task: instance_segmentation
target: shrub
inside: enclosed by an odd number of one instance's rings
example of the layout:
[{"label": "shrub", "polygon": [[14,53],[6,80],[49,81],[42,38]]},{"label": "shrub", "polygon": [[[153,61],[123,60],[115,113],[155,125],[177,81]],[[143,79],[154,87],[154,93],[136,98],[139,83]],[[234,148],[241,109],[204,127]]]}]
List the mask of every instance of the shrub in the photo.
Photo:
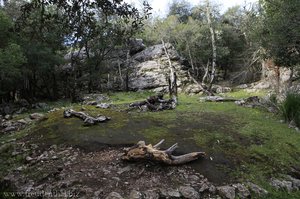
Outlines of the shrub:
[{"label": "shrub", "polygon": [[299,128],[300,126],[300,94],[292,93],[288,93],[285,100],[283,101],[282,108],[282,112],[284,117],[286,121],[292,121],[292,119]]}]

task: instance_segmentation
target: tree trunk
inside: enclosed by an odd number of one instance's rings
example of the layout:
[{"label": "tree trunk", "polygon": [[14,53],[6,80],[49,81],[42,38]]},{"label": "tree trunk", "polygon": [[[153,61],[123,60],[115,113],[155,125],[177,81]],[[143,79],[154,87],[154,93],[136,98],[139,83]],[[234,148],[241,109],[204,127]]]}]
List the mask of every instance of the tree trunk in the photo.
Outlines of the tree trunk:
[{"label": "tree trunk", "polygon": [[189,54],[190,62],[192,67],[193,73],[195,73],[195,69],[192,56],[191,53],[189,44],[187,44],[188,54]]},{"label": "tree trunk", "polygon": [[203,67],[205,71],[205,73],[202,79],[202,84],[205,84],[205,82],[208,76],[209,70],[209,66],[210,62],[208,60],[206,67],[203,66]]},{"label": "tree trunk", "polygon": [[207,0],[207,5],[206,10],[207,20],[209,27],[211,36],[212,50],[213,54],[212,59],[212,63],[211,74],[209,84],[209,89],[210,91],[215,77],[216,70],[217,52],[216,48],[215,35],[211,20],[211,8],[209,4],[209,0]]},{"label": "tree trunk", "polygon": [[177,76],[173,66],[171,62],[171,60],[168,52],[164,42],[163,39],[161,39],[165,53],[167,57],[169,65],[169,80],[168,78],[169,84],[169,92],[170,98],[175,98],[177,101]]},{"label": "tree trunk", "polygon": [[122,75],[121,64],[119,59],[118,62],[118,68],[119,76],[121,83],[121,88],[123,91],[124,87],[124,80]]}]

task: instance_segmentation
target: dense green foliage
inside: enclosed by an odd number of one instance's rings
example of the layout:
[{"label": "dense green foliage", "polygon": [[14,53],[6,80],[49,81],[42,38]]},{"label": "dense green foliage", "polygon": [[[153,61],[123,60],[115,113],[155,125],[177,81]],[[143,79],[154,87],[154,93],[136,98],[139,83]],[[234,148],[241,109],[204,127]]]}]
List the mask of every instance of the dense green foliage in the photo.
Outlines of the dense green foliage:
[{"label": "dense green foliage", "polygon": [[284,101],[282,105],[282,110],[284,118],[285,116],[286,121],[294,121],[297,126],[300,127],[300,94],[290,93],[288,93],[285,100]]},{"label": "dense green foliage", "polygon": [[[73,0],[71,3],[66,1],[41,1],[33,0],[29,2],[21,0],[12,0],[7,2],[0,9],[0,65],[1,71],[0,102],[6,102],[13,101],[17,99],[24,98],[30,101],[35,98],[42,98],[55,99],[63,97],[76,99],[78,90],[86,89],[82,87],[82,81],[89,81],[88,87],[89,93],[98,88],[94,83],[98,82],[102,67],[106,65],[104,62],[109,52],[123,45],[124,46],[133,33],[139,30],[143,25],[142,20],[148,16],[148,12],[151,8],[145,2],[143,12],[139,12],[136,8],[121,1],[81,1]],[[62,66],[66,61],[70,62],[69,70],[63,70]],[[82,57],[87,57],[83,62]],[[88,77],[83,76],[87,73]],[[92,50],[93,56],[90,55]]]},{"label": "dense green foliage", "polygon": [[[147,44],[157,44],[162,39],[173,44],[178,51],[189,61],[194,76],[200,80],[202,79],[208,66],[212,64],[212,50],[211,35],[206,13],[207,5],[203,4],[192,7],[187,1],[175,1],[171,4],[168,16],[164,19],[158,18],[150,19],[146,24],[145,29],[141,36]],[[212,26],[214,30],[215,34],[217,50],[217,66],[218,70],[223,72],[221,79],[229,78],[229,72],[241,70],[246,70],[257,67],[260,63],[258,58],[259,42],[257,35],[260,23],[259,12],[259,5],[254,5],[249,8],[242,8],[238,6],[228,9],[225,13],[221,15],[218,7],[213,5],[211,10]]]},{"label": "dense green foliage", "polygon": [[[168,15],[164,18],[149,18],[151,8],[144,2],[143,11],[121,1],[84,1],[72,0],[70,4],[66,1],[9,0],[0,8],[0,66],[1,70],[0,101],[7,102],[22,98],[28,99],[39,98],[57,99],[62,97],[76,99],[79,91],[91,92],[98,91],[103,91],[103,84],[107,83],[108,73],[118,74],[118,69],[112,69],[109,56],[128,45],[128,41],[133,37],[142,37],[147,45],[161,43],[161,39],[172,44],[184,58],[188,60],[190,67],[188,72],[200,82],[208,82],[214,71],[209,67],[214,64],[212,40],[212,34],[215,38],[217,71],[216,80],[220,81],[229,79],[234,83],[251,82],[260,75],[260,67],[262,59],[267,55],[283,66],[294,66],[299,64],[299,1],[295,0],[285,1],[280,0],[262,1],[258,4],[246,4],[242,7],[233,7],[221,14],[219,7],[206,1],[202,4],[192,6],[188,1],[180,0],[173,1],[170,6]],[[129,76],[128,62],[122,63],[123,75]],[[124,88],[125,76],[119,88]],[[207,23],[210,18],[211,24]]]},{"label": "dense green foliage", "polygon": [[300,63],[300,55],[299,57],[300,49],[300,24],[299,26],[300,17],[299,13],[300,7],[300,1],[296,0],[265,0],[261,2],[264,9],[263,15],[265,27],[264,38],[263,44],[267,50],[269,55],[280,65],[287,66],[294,66]]}]

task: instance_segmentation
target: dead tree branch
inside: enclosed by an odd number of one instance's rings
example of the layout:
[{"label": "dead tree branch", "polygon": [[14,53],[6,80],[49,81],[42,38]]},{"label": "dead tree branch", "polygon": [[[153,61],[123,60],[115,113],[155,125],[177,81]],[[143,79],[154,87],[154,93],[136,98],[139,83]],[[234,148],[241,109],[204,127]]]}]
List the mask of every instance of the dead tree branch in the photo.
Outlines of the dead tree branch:
[{"label": "dead tree branch", "polygon": [[93,125],[99,123],[101,123],[107,121],[111,119],[110,117],[102,116],[104,115],[99,115],[95,118],[91,116],[90,117],[87,113],[81,112],[77,112],[71,109],[66,109],[63,114],[65,118],[69,118],[75,116],[73,117],[77,117],[83,120],[84,121],[84,125]]},{"label": "dead tree branch", "polygon": [[166,164],[169,165],[178,165],[187,163],[196,160],[200,157],[204,157],[206,155],[205,152],[195,152],[189,153],[182,155],[177,156],[173,155],[172,154],[177,147],[178,149],[178,145],[177,143],[173,145],[169,148],[165,150],[159,150],[159,146],[165,141],[161,140],[160,142],[153,146],[151,144],[147,145],[146,145],[144,141],[140,141],[134,146],[125,150],[125,154],[122,157],[123,160],[131,161],[135,161],[148,160]]}]

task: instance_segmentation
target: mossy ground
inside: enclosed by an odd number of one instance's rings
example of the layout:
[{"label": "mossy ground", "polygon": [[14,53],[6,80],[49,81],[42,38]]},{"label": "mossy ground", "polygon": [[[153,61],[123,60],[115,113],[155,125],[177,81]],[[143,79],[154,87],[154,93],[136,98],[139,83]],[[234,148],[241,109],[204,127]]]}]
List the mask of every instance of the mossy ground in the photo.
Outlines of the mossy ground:
[{"label": "mossy ground", "polygon": [[[281,174],[286,174],[291,166],[300,164],[300,133],[293,129],[289,129],[287,125],[280,122],[280,117],[262,110],[241,107],[229,102],[224,103],[204,102],[199,102],[198,96],[179,95],[179,104],[175,110],[171,110],[159,112],[140,112],[134,111],[128,112],[117,109],[97,109],[92,106],[84,106],[86,112],[92,115],[102,114],[111,117],[112,121],[91,127],[82,127],[82,121],[76,118],[66,119],[62,117],[62,110],[47,114],[49,119],[33,126],[28,129],[14,134],[17,139],[30,133],[29,138],[48,145],[63,143],[81,147],[90,151],[97,150],[106,145],[127,145],[135,143],[140,140],[144,140],[148,143],[154,143],[162,139],[166,139],[165,147],[178,141],[180,147],[177,153],[183,153],[191,151],[204,151],[209,155],[206,159],[190,164],[197,170],[215,182],[242,181],[248,180],[263,186],[271,192],[270,198],[300,198],[300,192],[289,194],[283,191],[275,191],[267,184],[271,176],[280,177]],[[131,93],[116,93],[110,94],[113,103],[123,109],[128,103],[145,99],[150,93]],[[251,96],[243,91],[237,91],[226,96],[241,98]],[[67,104],[76,110],[80,110],[83,105],[73,104]],[[9,138],[1,136],[1,140]]]}]

